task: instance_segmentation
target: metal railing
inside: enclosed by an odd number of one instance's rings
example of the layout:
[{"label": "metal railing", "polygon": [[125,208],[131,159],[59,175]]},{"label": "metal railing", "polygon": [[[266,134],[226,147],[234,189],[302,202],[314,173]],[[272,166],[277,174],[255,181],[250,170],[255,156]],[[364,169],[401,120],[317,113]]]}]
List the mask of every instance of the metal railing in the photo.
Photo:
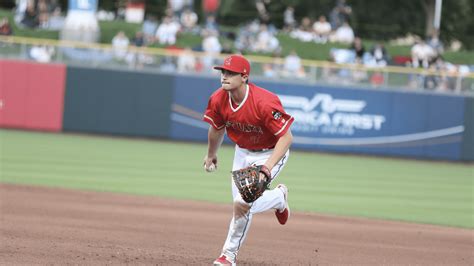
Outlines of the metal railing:
[{"label": "metal railing", "polygon": [[[7,37],[0,36],[0,58],[31,60],[52,63],[63,63],[71,65],[104,68],[124,68],[139,71],[149,71],[209,75],[215,75],[216,71],[212,70],[212,66],[221,63],[226,55],[222,54],[209,54],[178,49],[168,49],[130,46],[124,49],[114,49],[111,45],[83,43],[79,42],[41,39],[11,36]],[[257,77],[263,79],[288,81],[309,84],[325,84],[344,85],[356,87],[391,88],[402,90],[442,92],[446,93],[474,95],[474,72],[462,72],[456,67],[450,70],[420,69],[408,67],[387,66],[381,67],[368,67],[358,64],[340,64],[324,61],[301,60],[301,67],[292,71],[285,68],[285,59],[260,56],[248,56],[252,63],[252,78]]]}]

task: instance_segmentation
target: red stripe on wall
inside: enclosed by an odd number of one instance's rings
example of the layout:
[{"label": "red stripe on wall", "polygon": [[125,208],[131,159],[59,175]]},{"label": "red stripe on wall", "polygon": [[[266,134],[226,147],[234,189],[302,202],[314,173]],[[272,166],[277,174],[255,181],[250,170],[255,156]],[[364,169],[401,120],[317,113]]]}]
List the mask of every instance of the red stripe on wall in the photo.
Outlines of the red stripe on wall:
[{"label": "red stripe on wall", "polygon": [[0,60],[0,126],[5,127],[52,131],[61,131],[62,125],[66,72],[66,66],[55,64],[41,64],[23,61]]}]

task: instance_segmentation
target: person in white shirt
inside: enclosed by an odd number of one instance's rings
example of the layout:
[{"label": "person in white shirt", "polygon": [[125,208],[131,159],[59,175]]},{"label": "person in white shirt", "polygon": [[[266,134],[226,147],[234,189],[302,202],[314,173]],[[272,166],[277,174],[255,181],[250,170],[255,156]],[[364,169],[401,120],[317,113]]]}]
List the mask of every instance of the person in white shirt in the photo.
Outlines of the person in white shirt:
[{"label": "person in white shirt", "polygon": [[269,31],[267,26],[265,24],[261,24],[260,26],[260,30],[257,36],[257,40],[254,46],[255,50],[255,51],[259,52],[270,53],[268,52],[273,52],[279,48],[279,42],[277,38]]},{"label": "person in white shirt", "polygon": [[214,65],[214,59],[215,61],[217,55],[221,53],[222,49],[222,46],[218,38],[218,32],[216,32],[212,30],[203,30],[202,36],[203,34],[202,48],[205,53],[205,54],[201,59],[203,64],[203,68],[206,69],[212,69],[212,65]]},{"label": "person in white shirt", "polygon": [[313,24],[313,28],[315,36],[315,42],[318,43],[326,43],[328,40],[329,36],[331,32],[331,26],[329,22],[327,21],[325,16],[320,16],[318,20]]},{"label": "person in white shirt", "polygon": [[179,55],[177,63],[178,71],[178,72],[183,73],[190,72],[194,72],[195,70],[196,63],[196,59],[191,50],[189,47],[188,47],[183,50],[183,52]]},{"label": "person in white shirt", "polygon": [[112,40],[112,44],[114,55],[116,58],[121,60],[125,58],[127,54],[129,45],[130,43],[128,38],[123,31],[119,31],[114,37]]},{"label": "person in white shirt", "polygon": [[428,68],[429,66],[430,61],[435,57],[436,53],[436,51],[430,46],[425,42],[421,40],[417,40],[411,50],[412,62],[413,67],[417,68],[418,67]]},{"label": "person in white shirt", "polygon": [[183,31],[187,32],[196,33],[197,27],[198,18],[197,14],[190,9],[186,8],[184,11],[181,15],[180,20],[180,22],[183,27]]},{"label": "person in white shirt", "polygon": [[168,16],[166,16],[163,20],[161,24],[159,25],[155,36],[159,43],[159,44],[164,45],[168,44],[169,45],[173,45],[176,43],[177,35],[180,30],[181,27],[179,23],[173,21],[172,17]]},{"label": "person in white shirt", "polygon": [[350,26],[346,21],[345,23],[336,30],[334,34],[331,38],[332,41],[335,42],[345,43],[349,44],[353,42],[355,37],[353,29]]},{"label": "person in white shirt", "polygon": [[301,58],[297,55],[296,51],[292,50],[289,55],[285,57],[284,63],[283,76],[290,77],[302,78],[306,76],[304,69],[301,62]]},{"label": "person in white shirt", "polygon": [[211,54],[218,54],[222,51],[222,46],[218,38],[218,34],[216,32],[212,31],[203,31],[203,36],[202,47],[204,52]]}]

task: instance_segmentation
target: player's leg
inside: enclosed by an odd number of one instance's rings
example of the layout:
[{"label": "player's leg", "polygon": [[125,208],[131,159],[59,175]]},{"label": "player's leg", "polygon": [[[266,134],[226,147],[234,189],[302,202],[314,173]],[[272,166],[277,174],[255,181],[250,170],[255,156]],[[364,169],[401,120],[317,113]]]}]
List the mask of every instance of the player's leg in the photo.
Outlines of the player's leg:
[{"label": "player's leg", "polygon": [[[226,240],[223,247],[222,254],[225,255],[229,262],[235,262],[239,250],[244,241],[251,223],[252,215],[249,211],[250,205],[244,201],[242,199],[239,192],[231,177],[231,181],[233,200],[233,216],[231,221],[230,221],[228,233]],[[248,166],[246,164],[248,153],[236,146],[232,170],[240,169]]]},{"label": "player's leg", "polygon": [[[277,187],[270,190],[266,190],[261,197],[256,200],[252,205],[250,212],[253,214],[266,211],[271,209],[282,210],[286,207],[286,195],[282,188]],[[272,173],[272,183],[278,176],[286,164],[288,160],[289,154],[288,150],[281,160],[275,165],[271,171]],[[248,158],[252,160],[250,164],[260,165],[265,163],[265,162],[270,156],[272,152],[265,152],[267,153],[255,154]]]}]

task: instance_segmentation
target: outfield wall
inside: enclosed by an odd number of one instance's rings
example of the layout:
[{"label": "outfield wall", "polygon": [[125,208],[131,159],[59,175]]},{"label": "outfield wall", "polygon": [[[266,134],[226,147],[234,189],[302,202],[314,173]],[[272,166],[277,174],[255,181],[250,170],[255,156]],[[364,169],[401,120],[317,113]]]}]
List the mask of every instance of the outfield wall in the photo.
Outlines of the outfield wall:
[{"label": "outfield wall", "polygon": [[[294,139],[293,147],[298,149],[348,153],[357,153],[451,160],[472,160],[472,148],[467,148],[473,136],[471,123],[464,119],[465,111],[472,112],[472,99],[460,96],[408,92],[389,90],[355,89],[319,85],[311,86],[265,82],[256,82],[260,85],[276,93],[280,98],[286,110],[296,118],[292,128]],[[207,136],[207,125],[199,121],[198,113],[202,113],[207,103],[208,96],[220,85],[207,79],[195,77],[178,77],[175,86],[175,92],[172,116],[171,138],[189,140],[204,141]]]},{"label": "outfield wall", "polygon": [[64,131],[109,134],[132,136],[159,137],[168,138],[170,129],[170,110],[172,101],[174,78],[171,76],[123,71],[72,67],[68,67],[65,102],[64,119]]},{"label": "outfield wall", "polygon": [[[91,133],[168,138],[176,140],[206,141],[208,125],[200,120],[207,104],[208,98],[219,85],[219,77],[186,76],[74,67],[66,67],[54,65],[40,65],[26,62],[0,61],[1,106],[0,111],[0,126],[4,127]],[[474,98],[470,97],[389,90],[357,89],[319,85],[314,86],[264,81],[255,81],[259,85],[278,94],[286,110],[296,118],[292,128],[294,139],[293,149],[368,154],[444,160],[474,160]]]}]

